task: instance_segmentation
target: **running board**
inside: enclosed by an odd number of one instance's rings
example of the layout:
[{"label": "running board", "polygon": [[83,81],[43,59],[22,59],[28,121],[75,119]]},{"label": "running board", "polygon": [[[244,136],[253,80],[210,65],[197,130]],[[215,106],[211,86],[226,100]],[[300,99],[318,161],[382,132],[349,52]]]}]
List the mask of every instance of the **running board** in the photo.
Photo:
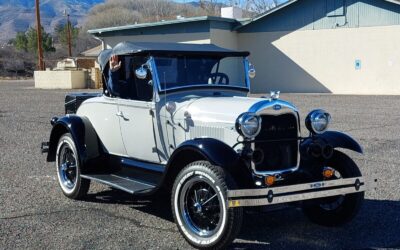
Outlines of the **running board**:
[{"label": "running board", "polygon": [[133,194],[142,193],[152,191],[155,187],[153,185],[136,180],[126,177],[113,174],[88,174],[84,175],[81,175],[81,177],[87,179],[95,181],[115,188]]}]

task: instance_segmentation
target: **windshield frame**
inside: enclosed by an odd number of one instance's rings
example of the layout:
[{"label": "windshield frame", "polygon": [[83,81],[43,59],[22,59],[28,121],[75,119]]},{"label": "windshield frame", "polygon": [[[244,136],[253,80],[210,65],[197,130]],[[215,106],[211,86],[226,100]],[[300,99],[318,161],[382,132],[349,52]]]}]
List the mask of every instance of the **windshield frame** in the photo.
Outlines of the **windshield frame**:
[{"label": "windshield frame", "polygon": [[[156,62],[154,56],[150,56],[149,62],[151,70],[153,77],[153,82],[155,79],[155,84],[157,85],[156,89],[157,89],[159,93],[167,93],[171,92],[187,90],[192,89],[209,89],[236,90],[248,92],[250,91],[250,79],[248,74],[249,64],[248,58],[244,56],[237,56],[234,55],[226,57],[231,57],[242,58],[245,76],[244,83],[245,86],[223,85],[218,85],[214,84],[210,85],[202,84],[193,84],[195,85],[190,84],[183,86],[164,89],[162,88],[160,80],[158,74]],[[170,56],[173,57],[175,56]]]}]

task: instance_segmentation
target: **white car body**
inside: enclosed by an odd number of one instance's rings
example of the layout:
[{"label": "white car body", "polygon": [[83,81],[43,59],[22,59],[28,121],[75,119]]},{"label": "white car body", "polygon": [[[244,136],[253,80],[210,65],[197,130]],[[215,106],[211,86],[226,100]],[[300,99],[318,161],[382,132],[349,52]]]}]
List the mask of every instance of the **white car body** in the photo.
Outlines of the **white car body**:
[{"label": "white car body", "polygon": [[48,152],[47,160],[56,162],[58,178],[64,194],[69,198],[80,199],[86,195],[91,181],[96,181],[136,195],[150,195],[163,188],[171,191],[172,210],[179,229],[189,243],[198,248],[223,248],[233,240],[240,228],[243,211],[241,207],[252,206],[264,206],[284,203],[305,202],[306,215],[319,224],[331,225],[342,224],[350,220],[357,212],[363,199],[366,183],[357,166],[350,158],[336,149],[343,148],[362,153],[362,147],[348,135],[335,131],[327,131],[331,117],[326,111],[318,109],[309,113],[304,122],[310,133],[307,138],[300,135],[300,120],[297,108],[290,103],[279,99],[279,92],[272,92],[269,97],[257,98],[249,97],[250,87],[250,76],[255,76],[255,70],[246,57],[250,53],[227,50],[211,45],[139,43],[126,42],[100,53],[99,60],[103,73],[104,86],[102,95],[79,93],[66,96],[66,115],[50,120],[53,127],[49,142],[42,143],[42,152]]}]

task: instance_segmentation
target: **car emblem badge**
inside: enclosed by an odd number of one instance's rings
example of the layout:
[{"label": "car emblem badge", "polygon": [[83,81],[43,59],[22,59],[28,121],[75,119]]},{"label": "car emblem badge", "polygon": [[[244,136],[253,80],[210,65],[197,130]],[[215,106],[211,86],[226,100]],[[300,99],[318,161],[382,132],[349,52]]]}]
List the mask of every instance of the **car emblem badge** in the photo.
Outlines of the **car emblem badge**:
[{"label": "car emblem badge", "polygon": [[277,105],[279,104],[275,105],[274,105],[273,109],[274,107],[274,110],[280,110],[282,108],[281,105]]},{"label": "car emblem badge", "polygon": [[323,187],[326,185],[322,182],[318,183],[316,183],[310,184],[310,188],[314,189],[318,189]]}]

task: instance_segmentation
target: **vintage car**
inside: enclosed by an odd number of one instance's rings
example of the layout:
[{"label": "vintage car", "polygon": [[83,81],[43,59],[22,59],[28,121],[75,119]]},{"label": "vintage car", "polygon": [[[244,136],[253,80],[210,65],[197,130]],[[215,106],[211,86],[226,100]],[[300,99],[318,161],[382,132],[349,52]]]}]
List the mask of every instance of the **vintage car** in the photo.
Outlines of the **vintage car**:
[{"label": "vintage car", "polygon": [[104,87],[102,94],[68,94],[65,101],[66,115],[51,118],[52,129],[49,141],[42,143],[42,151],[48,153],[46,161],[55,162],[59,184],[64,195],[72,199],[84,199],[92,180],[137,195],[150,195],[160,190],[162,194],[170,194],[173,217],[181,233],[190,244],[198,248],[222,248],[231,243],[240,231],[245,207],[270,207],[277,204],[288,203],[301,207],[308,218],[315,223],[330,226],[338,226],[350,221],[357,213],[363,201],[366,181],[354,161],[338,149],[343,148],[362,153],[362,147],[353,139],[344,133],[326,130],[332,118],[329,113],[320,109],[313,110],[305,117],[305,125],[308,131],[305,137],[300,136],[301,120],[297,108],[291,103],[281,100],[277,90],[267,97],[257,98],[248,97],[250,89],[250,79],[255,76],[255,68],[248,61],[249,53],[224,49],[211,44],[205,45],[165,43],[142,43],[124,42],[102,52],[98,60],[103,73]]}]

